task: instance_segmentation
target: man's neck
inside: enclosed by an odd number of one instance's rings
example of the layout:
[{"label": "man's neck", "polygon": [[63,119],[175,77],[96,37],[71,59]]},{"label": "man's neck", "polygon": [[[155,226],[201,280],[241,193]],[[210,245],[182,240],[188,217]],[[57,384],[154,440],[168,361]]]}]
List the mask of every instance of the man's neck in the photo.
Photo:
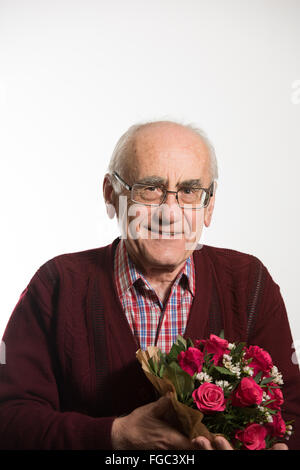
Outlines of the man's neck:
[{"label": "man's neck", "polygon": [[155,291],[157,295],[164,304],[167,301],[174,282],[178,274],[182,268],[185,263],[175,272],[169,273],[157,274],[150,272],[143,273],[144,276]]},{"label": "man's neck", "polygon": [[171,267],[164,269],[160,267],[150,266],[145,265],[141,264],[139,260],[133,254],[129,253],[130,257],[132,261],[151,286],[155,291],[157,295],[164,304],[167,300],[173,285],[179,273],[185,265],[186,260],[185,260],[177,266],[175,268]]}]

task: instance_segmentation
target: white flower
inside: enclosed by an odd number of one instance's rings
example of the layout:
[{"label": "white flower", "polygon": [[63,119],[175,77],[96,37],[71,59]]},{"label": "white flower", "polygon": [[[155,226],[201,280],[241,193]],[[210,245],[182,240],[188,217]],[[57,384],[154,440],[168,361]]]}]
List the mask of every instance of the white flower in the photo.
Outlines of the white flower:
[{"label": "white flower", "polygon": [[232,357],[230,355],[226,354],[225,354],[223,356],[223,363],[228,362],[232,363],[230,362],[232,362]]},{"label": "white flower", "polygon": [[239,365],[233,365],[232,362],[232,357],[226,354],[224,354],[223,357],[223,363],[224,367],[231,371],[234,374],[239,378],[240,376],[241,370]]},{"label": "white flower", "polygon": [[239,366],[237,365],[233,366],[232,364],[229,368],[230,371],[238,377],[240,377],[241,371]]},{"label": "white flower", "polygon": [[200,382],[204,383],[205,382],[212,382],[212,377],[208,375],[208,374],[204,372],[201,372],[196,375],[196,379]]},{"label": "white flower", "polygon": [[271,370],[271,375],[273,378],[273,382],[278,384],[281,385],[283,384],[283,380],[282,375],[278,370],[279,369],[275,366],[273,366]]},{"label": "white flower", "polygon": [[229,343],[228,345],[228,349],[231,350],[234,348],[235,348],[236,344],[235,346],[235,343]]},{"label": "white flower", "polygon": [[292,429],[293,429],[292,425],[287,425],[286,428],[286,433],[284,433],[288,436],[290,436],[292,433]]},{"label": "white flower", "polygon": [[263,392],[263,400],[267,401],[271,399],[271,397],[265,392]]},{"label": "white flower", "polygon": [[215,384],[220,387],[224,390],[225,388],[230,386],[229,382],[225,380],[218,380],[220,381],[216,381]]},{"label": "white flower", "polygon": [[273,417],[263,406],[259,405],[258,404],[257,408],[259,411],[263,413],[263,422],[267,422],[272,423],[273,421]]},{"label": "white flower", "polygon": [[243,372],[251,376],[253,375],[253,372],[254,374],[253,368],[249,367],[250,366],[246,366],[243,368]]}]

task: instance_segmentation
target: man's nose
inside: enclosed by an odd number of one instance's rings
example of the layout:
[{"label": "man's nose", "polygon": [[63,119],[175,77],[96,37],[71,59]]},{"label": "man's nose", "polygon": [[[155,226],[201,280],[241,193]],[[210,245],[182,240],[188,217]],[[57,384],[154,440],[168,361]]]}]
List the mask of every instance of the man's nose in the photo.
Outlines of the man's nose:
[{"label": "man's nose", "polygon": [[181,215],[181,211],[182,212],[178,202],[178,196],[176,191],[167,191],[164,202],[162,205],[163,206],[164,204],[168,206],[168,207],[176,212]]},{"label": "man's nose", "polygon": [[178,206],[177,201],[177,192],[175,191],[167,190],[164,202],[170,205],[174,204],[175,202]]},{"label": "man's nose", "polygon": [[164,202],[158,208],[157,216],[158,216],[162,225],[173,224],[177,222],[181,221],[182,215],[182,211],[178,204],[177,199],[177,195],[176,191],[167,191]]}]

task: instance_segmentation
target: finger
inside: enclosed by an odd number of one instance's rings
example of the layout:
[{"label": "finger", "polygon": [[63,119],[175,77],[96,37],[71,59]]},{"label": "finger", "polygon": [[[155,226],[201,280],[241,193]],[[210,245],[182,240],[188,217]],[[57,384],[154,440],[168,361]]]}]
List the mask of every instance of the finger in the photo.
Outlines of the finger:
[{"label": "finger", "polygon": [[192,440],[192,443],[198,446],[202,450],[213,450],[213,448],[209,440],[206,438],[202,436],[198,436]]},{"label": "finger", "polygon": [[214,447],[218,450],[233,450],[233,449],[229,442],[225,438],[220,436],[216,436],[214,439],[213,443]]},{"label": "finger", "polygon": [[271,449],[272,450],[288,450],[288,446],[286,444],[282,443],[276,443],[278,444],[274,444]]},{"label": "finger", "polygon": [[176,436],[172,436],[172,438],[170,444],[170,449],[177,450],[196,450],[199,448],[196,446],[190,441],[191,440],[180,434]]},{"label": "finger", "polygon": [[175,429],[165,424],[160,430],[162,434],[161,435],[161,442],[164,449],[169,450],[195,450],[198,448],[184,435]]}]

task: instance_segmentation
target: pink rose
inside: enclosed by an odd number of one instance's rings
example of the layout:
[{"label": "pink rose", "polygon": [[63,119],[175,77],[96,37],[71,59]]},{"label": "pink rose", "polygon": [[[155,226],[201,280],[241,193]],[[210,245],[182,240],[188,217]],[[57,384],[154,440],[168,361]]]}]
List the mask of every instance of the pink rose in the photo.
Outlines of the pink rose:
[{"label": "pink rose", "polygon": [[247,349],[246,350],[245,359],[249,359],[253,358],[249,365],[251,367],[254,369],[254,376],[256,376],[259,371],[263,371],[263,375],[267,374],[272,369],[273,365],[272,359],[268,352],[257,346],[251,346]]},{"label": "pink rose", "polygon": [[214,354],[213,359],[215,365],[217,365],[225,352],[227,355],[230,351],[228,349],[228,341],[221,338],[215,335],[211,334],[209,339],[207,340],[200,340],[199,343],[201,343],[204,347],[203,351],[209,354]]},{"label": "pink rose", "polygon": [[272,416],[273,420],[272,422],[265,425],[271,437],[283,437],[285,433],[286,429],[286,426],[284,421],[280,412],[277,412],[276,414]]},{"label": "pink rose", "polygon": [[245,377],[241,379],[241,380],[238,386],[235,390],[232,395],[232,406],[245,407],[250,406],[254,404],[260,404],[262,401],[263,393],[263,389],[250,377]]},{"label": "pink rose", "polygon": [[181,368],[185,371],[192,376],[196,373],[201,372],[202,368],[203,361],[204,355],[198,348],[190,347],[185,351],[183,351],[178,354],[178,362]]},{"label": "pink rose", "polygon": [[[270,396],[270,400],[276,400],[266,406],[269,408],[275,410],[275,409],[279,410],[281,406],[284,402],[283,395],[281,389],[278,387],[274,388],[269,388],[268,391],[268,395]],[[269,386],[276,386],[276,384],[272,382],[267,385]]]},{"label": "pink rose", "polygon": [[267,434],[266,428],[262,425],[253,423],[247,426],[244,430],[240,430],[235,433],[235,438],[241,441],[246,449],[253,450],[260,450],[265,449],[266,445],[265,442],[265,438]]},{"label": "pink rose", "polygon": [[224,395],[222,388],[216,385],[211,383],[205,382],[198,388],[192,393],[193,398],[199,410],[205,414],[209,414],[214,412],[223,411],[225,410],[226,406]]}]

